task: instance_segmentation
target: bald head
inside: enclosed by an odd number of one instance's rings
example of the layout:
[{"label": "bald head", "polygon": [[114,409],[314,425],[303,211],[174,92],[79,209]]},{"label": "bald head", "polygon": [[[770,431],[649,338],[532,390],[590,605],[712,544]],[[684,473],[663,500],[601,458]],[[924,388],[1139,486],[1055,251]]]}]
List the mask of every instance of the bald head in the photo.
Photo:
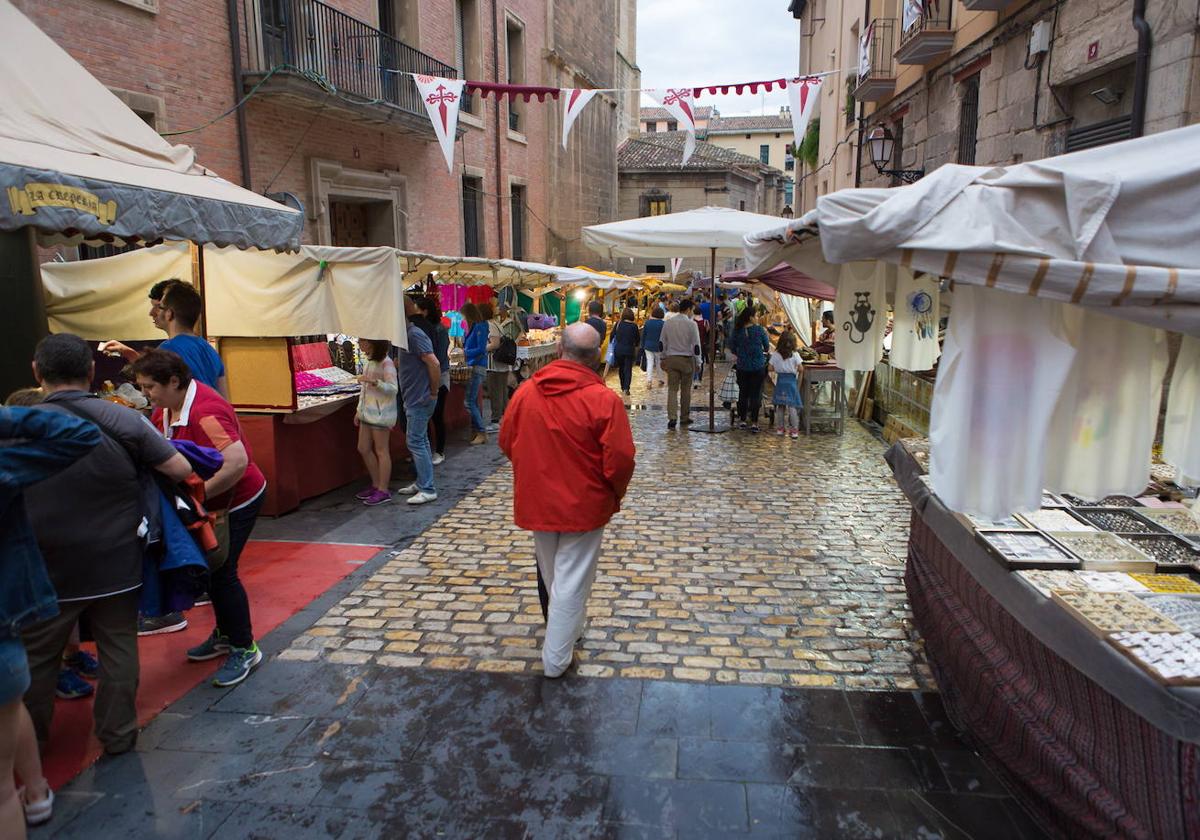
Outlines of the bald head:
[{"label": "bald head", "polygon": [[586,322],[582,322],[569,325],[564,328],[560,342],[561,354],[562,358],[589,366],[595,366],[599,360],[600,335],[596,329]]}]

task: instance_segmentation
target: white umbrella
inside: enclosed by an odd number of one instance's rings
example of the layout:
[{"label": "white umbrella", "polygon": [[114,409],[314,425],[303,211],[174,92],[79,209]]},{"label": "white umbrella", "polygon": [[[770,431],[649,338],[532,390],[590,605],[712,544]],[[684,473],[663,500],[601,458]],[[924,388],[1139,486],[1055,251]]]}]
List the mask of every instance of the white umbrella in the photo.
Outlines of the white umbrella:
[{"label": "white umbrella", "polygon": [[[597,252],[610,258],[619,256],[653,258],[709,256],[711,262],[712,294],[714,321],[709,331],[710,357],[715,354],[716,256],[742,257],[745,239],[749,235],[780,224],[777,217],[714,206],[707,206],[693,210],[583,227],[582,234],[583,242]],[[709,365],[709,432],[715,432],[715,365]]]}]

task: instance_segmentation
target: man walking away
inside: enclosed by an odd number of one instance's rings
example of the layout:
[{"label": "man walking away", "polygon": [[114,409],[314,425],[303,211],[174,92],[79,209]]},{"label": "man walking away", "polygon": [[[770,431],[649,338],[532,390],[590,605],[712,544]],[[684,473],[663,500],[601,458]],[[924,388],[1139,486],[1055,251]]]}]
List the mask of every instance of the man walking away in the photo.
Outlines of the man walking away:
[{"label": "man walking away", "polygon": [[599,335],[601,345],[607,336],[608,325],[603,316],[603,305],[600,301],[594,300],[589,303],[588,308],[589,317],[585,320]]},{"label": "man walking away", "polygon": [[567,326],[561,335],[560,358],[541,369],[514,396],[498,444],[514,466],[514,520],[519,527],[534,532],[536,563],[550,595],[542,658],[546,677],[559,678],[572,663],[574,646],[584,631],[587,601],[596,572],[605,525],[618,510],[635,468],[635,449],[623,402],[595,373],[600,344],[598,333],[585,323]]},{"label": "man walking away", "polygon": [[400,389],[405,411],[408,418],[406,443],[412,456],[417,480],[398,492],[409,497],[406,502],[411,505],[420,505],[438,499],[433,478],[433,464],[429,436],[429,424],[437,404],[437,397],[441,381],[441,370],[433,345],[428,336],[412,320],[418,311],[417,304],[407,295],[405,301],[406,316],[409,320],[407,327],[408,348],[400,350]]},{"label": "man walking away", "polygon": [[681,415],[683,425],[690,425],[691,384],[696,365],[697,355],[700,351],[700,337],[697,325],[691,316],[693,305],[691,299],[683,299],[678,306],[679,316],[665,320],[661,333],[662,351],[661,365],[668,378],[668,430],[674,430]]},{"label": "man walking away", "polygon": [[100,667],[94,710],[96,736],[108,753],[117,754],[133,748],[137,737],[136,692],[138,683],[137,614],[150,505],[158,506],[158,490],[148,470],[155,469],[177,483],[192,473],[189,463],[137,412],[88,393],[94,370],[91,347],[76,335],[56,334],[42,340],[34,355],[34,376],[48,395],[38,409],[91,419],[104,435],[98,446],[70,467],[26,490],[27,511],[59,600],[59,615],[28,627],[23,633],[32,679],[26,700],[40,742],[47,740],[54,711],[54,697],[63,651],[78,620],[85,617],[97,644]]}]

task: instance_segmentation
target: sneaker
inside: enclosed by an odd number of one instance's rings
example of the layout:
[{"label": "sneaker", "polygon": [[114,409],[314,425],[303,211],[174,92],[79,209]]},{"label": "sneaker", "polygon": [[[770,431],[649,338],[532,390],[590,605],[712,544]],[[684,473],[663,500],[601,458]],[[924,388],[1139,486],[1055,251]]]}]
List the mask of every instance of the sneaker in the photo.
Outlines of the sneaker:
[{"label": "sneaker", "polygon": [[365,501],[366,500],[375,494],[376,490],[372,485],[355,494],[355,498],[361,501]]},{"label": "sneaker", "polygon": [[209,605],[212,603],[210,594],[206,591],[196,598],[194,602],[194,606],[200,606]]},{"label": "sneaker", "polygon": [[409,496],[419,491],[418,485],[414,482],[396,491],[398,496]]},{"label": "sneaker", "polygon": [[499,421],[493,421],[486,427],[485,431],[488,433],[494,433],[499,431],[500,426]]},{"label": "sneaker", "polygon": [[672,419],[668,423],[668,430],[674,430],[677,425],[677,421]]},{"label": "sneaker", "polygon": [[138,620],[138,636],[149,636],[177,632],[187,629],[188,623],[181,613],[173,612],[162,616],[140,616]]},{"label": "sneaker", "polygon": [[783,427],[779,427],[775,432],[777,436],[785,436],[787,432]]},{"label": "sneaker", "polygon": [[378,490],[370,497],[363,500],[364,505],[370,506],[374,506],[392,501],[392,496],[390,492]]},{"label": "sneaker", "polygon": [[201,644],[187,650],[187,658],[191,661],[204,661],[216,658],[230,651],[231,647],[228,637],[220,634],[218,630],[214,629],[213,633]]},{"label": "sneaker", "polygon": [[85,651],[79,650],[70,657],[64,658],[63,666],[71,670],[80,676],[89,679],[94,679],[98,676],[99,663],[96,657]]},{"label": "sneaker", "polygon": [[75,699],[81,699],[94,694],[94,687],[71,669],[62,669],[58,675],[55,694],[59,698],[68,700]]},{"label": "sneaker", "polygon": [[25,790],[23,787],[19,793],[23,807],[26,823],[30,826],[39,826],[51,820],[53,814],[54,794],[52,789],[47,789],[47,797],[39,802],[29,803],[25,801]]},{"label": "sneaker", "polygon": [[441,453],[434,453],[431,458],[433,466],[439,465],[445,461],[445,456]]},{"label": "sneaker", "polygon": [[792,430],[790,434],[791,439],[795,440],[799,438],[799,434],[798,430]]},{"label": "sneaker", "polygon": [[469,441],[469,445],[473,446],[487,444],[487,435],[481,431],[475,433]]},{"label": "sneaker", "polygon": [[262,653],[255,642],[250,648],[231,648],[224,663],[213,677],[212,684],[216,687],[230,687],[243,681],[262,660]]},{"label": "sneaker", "polygon": [[414,495],[407,499],[407,504],[412,505],[420,505],[437,500],[438,497],[436,492],[432,493],[423,492],[419,491]]}]

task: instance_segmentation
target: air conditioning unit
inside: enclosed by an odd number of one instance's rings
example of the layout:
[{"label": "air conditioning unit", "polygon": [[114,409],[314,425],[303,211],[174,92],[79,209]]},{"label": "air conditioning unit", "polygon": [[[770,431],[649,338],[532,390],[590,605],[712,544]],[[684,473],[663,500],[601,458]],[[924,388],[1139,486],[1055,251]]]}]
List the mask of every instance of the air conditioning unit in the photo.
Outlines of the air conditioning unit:
[{"label": "air conditioning unit", "polygon": [[1050,22],[1046,20],[1040,20],[1035,23],[1030,30],[1029,51],[1030,56],[1048,52],[1050,47],[1052,32],[1052,26]]}]

